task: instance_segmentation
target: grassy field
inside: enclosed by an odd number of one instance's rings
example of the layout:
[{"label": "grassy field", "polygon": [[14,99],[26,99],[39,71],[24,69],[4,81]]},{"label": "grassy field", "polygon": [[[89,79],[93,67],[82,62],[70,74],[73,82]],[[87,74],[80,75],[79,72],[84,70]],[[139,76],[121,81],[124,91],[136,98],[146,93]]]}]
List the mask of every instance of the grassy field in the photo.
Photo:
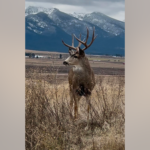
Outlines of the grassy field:
[{"label": "grassy field", "polygon": [[[124,57],[120,57],[106,56],[102,56],[98,55],[100,56],[96,55],[87,55],[88,59],[91,61],[95,61],[110,62],[121,63],[121,64],[125,62]],[[41,55],[49,57],[55,55],[53,56],[57,55],[62,54],[62,56],[65,56],[65,58],[69,56],[68,53],[55,52],[41,51],[26,50],[24,51],[27,53],[35,53],[37,55]]]},{"label": "grassy field", "polygon": [[[67,53],[61,53],[62,55],[62,59],[59,59],[60,53],[56,52],[44,52],[40,51],[26,50],[26,52],[34,53],[37,55],[41,55],[46,57],[44,58],[26,58],[26,69],[31,68],[31,67],[36,69],[38,67],[42,68],[46,68],[48,69],[46,69],[48,73],[49,68],[50,68],[54,67],[60,70],[59,73],[63,74],[67,74],[70,67],[67,67],[63,65],[63,61],[70,55]],[[104,75],[124,75],[125,64],[124,63],[124,58],[120,57],[105,56],[101,56],[87,55],[88,58],[91,66],[93,69],[95,74]]]},{"label": "grassy field", "polygon": [[[64,66],[63,63],[64,59],[52,59],[40,58],[36,59],[26,58],[26,65],[30,65],[45,66],[51,65],[60,66]],[[110,61],[112,62],[106,61],[96,61],[90,60],[91,58],[89,59],[90,61],[91,67],[95,67],[110,68],[124,68],[124,64],[122,63],[118,63],[114,62]]]},{"label": "grassy field", "polygon": [[[86,100],[83,96],[79,103],[79,118],[76,120],[73,119],[73,113],[69,106],[70,101],[68,80],[67,80],[69,68],[71,67],[62,66],[63,59],[53,59],[41,58],[35,59],[26,58],[26,79],[25,83],[26,93],[26,109],[25,107],[26,115],[26,150],[95,150],[125,150],[125,137],[124,133],[125,127],[125,108],[124,85],[125,80],[124,77],[124,65],[119,62],[104,62],[108,58],[104,58],[102,62],[93,62],[91,55],[90,58],[90,63],[95,73],[96,81],[96,85],[92,93],[91,102],[91,106],[89,124],[89,128],[87,128],[87,105]],[[111,75],[114,71],[116,74]],[[108,59],[114,59],[113,57]]]}]

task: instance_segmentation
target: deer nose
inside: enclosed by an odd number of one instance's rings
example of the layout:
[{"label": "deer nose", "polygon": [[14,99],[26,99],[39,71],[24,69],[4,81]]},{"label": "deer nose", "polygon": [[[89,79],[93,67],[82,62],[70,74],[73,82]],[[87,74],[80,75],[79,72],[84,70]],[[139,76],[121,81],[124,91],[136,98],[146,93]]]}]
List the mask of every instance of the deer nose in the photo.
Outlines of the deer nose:
[{"label": "deer nose", "polygon": [[68,62],[64,61],[63,64],[65,65],[69,65]]}]

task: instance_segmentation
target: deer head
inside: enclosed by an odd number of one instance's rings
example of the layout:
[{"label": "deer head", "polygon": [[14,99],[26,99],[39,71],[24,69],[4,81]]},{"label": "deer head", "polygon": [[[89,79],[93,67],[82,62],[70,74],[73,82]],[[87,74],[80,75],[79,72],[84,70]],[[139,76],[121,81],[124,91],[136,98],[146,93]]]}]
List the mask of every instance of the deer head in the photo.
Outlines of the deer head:
[{"label": "deer head", "polygon": [[[93,34],[92,39],[90,43],[90,44],[87,45],[87,41],[89,36],[89,31],[87,27],[87,33],[86,40],[81,41],[81,33],[79,39],[74,35],[72,35],[72,46],[68,45],[62,41],[62,42],[65,46],[69,47],[69,52],[70,56],[62,63],[65,65],[78,65],[80,64],[80,60],[85,57],[85,53],[84,52],[87,48],[91,46],[96,37],[94,34],[95,34],[95,30],[93,27]],[[74,36],[79,43],[77,47],[74,47]],[[80,47],[82,43],[85,47],[82,49]]]}]

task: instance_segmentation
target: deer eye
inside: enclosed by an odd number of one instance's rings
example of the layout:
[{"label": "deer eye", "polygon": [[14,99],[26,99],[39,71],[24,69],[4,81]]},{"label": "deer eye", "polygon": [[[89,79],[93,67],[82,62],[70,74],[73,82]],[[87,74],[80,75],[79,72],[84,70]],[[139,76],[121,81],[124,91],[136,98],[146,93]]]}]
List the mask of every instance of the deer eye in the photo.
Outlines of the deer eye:
[{"label": "deer eye", "polygon": [[74,58],[79,58],[76,56],[74,56]]}]

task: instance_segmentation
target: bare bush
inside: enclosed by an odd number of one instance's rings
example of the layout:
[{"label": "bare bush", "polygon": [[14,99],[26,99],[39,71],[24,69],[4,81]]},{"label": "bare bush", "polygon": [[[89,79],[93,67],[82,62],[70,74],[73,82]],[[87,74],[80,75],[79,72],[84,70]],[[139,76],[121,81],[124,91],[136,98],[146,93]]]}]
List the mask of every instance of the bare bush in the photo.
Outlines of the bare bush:
[{"label": "bare bush", "polygon": [[80,101],[79,119],[74,120],[72,115],[73,113],[70,109],[69,95],[69,91],[68,84],[64,82],[63,84],[58,83],[58,79],[57,72],[51,72],[51,74],[47,76],[43,75],[41,71],[31,71],[26,74],[26,94],[26,136],[26,150],[81,150],[79,149],[88,150],[94,150],[98,149],[105,150],[124,150],[124,134],[125,114],[124,109],[125,105],[124,100],[124,77],[104,77],[100,76],[96,78],[97,83],[95,88],[92,94],[91,103],[90,102],[91,108],[89,122],[89,128],[87,128],[87,110],[86,112],[87,104],[85,98],[82,98]]}]

